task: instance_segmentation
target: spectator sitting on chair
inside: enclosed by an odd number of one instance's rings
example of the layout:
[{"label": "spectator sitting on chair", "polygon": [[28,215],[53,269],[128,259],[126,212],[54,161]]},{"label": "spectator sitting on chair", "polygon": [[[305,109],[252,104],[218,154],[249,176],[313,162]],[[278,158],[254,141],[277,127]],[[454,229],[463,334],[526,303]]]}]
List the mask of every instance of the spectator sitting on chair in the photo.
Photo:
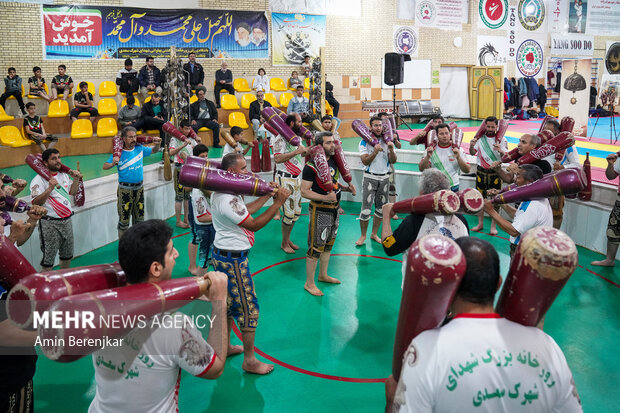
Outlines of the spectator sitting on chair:
[{"label": "spectator sitting on chair", "polygon": [[309,121],[309,112],[308,114],[309,106],[309,100],[303,96],[304,87],[302,85],[298,85],[296,92],[297,96],[290,100],[289,105],[287,109],[287,114],[299,113],[303,121],[305,122]]},{"label": "spectator sitting on chair", "polygon": [[51,91],[52,99],[54,100],[58,98],[58,94],[62,94],[62,99],[67,100],[73,89],[74,85],[72,78],[66,74],[66,66],[62,64],[58,66],[58,75],[54,76],[52,80],[51,87]]},{"label": "spectator sitting on chair", "polygon": [[80,92],[77,92],[74,96],[74,103],[75,107],[70,114],[72,121],[77,120],[78,115],[83,112],[87,112],[90,114],[90,118],[91,122],[94,121],[94,118],[99,115],[98,110],[94,107],[93,100],[93,96],[88,90],[88,86],[87,82],[80,82],[79,86],[80,88]]},{"label": "spectator sitting on chair", "polygon": [[293,70],[291,76],[288,81],[288,85],[289,89],[296,89],[297,85],[302,85],[303,87],[303,82],[298,76],[298,72]]},{"label": "spectator sitting on chair", "polygon": [[221,65],[221,70],[216,71],[215,75],[216,81],[214,92],[216,107],[219,108],[220,106],[220,91],[223,89],[227,90],[230,94],[234,95],[233,80],[232,72],[226,68],[229,67],[225,61]]},{"label": "spectator sitting on chair", "polygon": [[132,126],[137,129],[141,129],[141,124],[143,123],[139,120],[141,113],[141,108],[135,105],[135,97],[131,95],[126,97],[126,105],[121,108],[118,113],[118,123],[121,129],[127,126]]},{"label": "spectator sitting on chair", "polygon": [[185,74],[187,83],[189,86],[190,90],[195,90],[199,87],[203,86],[204,80],[204,71],[202,65],[196,62],[196,55],[194,52],[190,52],[188,55],[189,62],[184,65],[183,70],[187,73]]},{"label": "spectator sitting on chair", "polygon": [[118,72],[116,79],[116,83],[119,87],[120,92],[129,95],[135,94],[138,90],[140,85],[137,77],[138,73],[133,67],[133,63],[131,59],[126,59],[124,63],[125,67]]},{"label": "spectator sitting on chair", "polygon": [[144,130],[157,129],[162,140],[162,147],[167,146],[168,144],[168,139],[166,139],[166,134],[162,131],[162,126],[168,119],[167,113],[161,101],[161,97],[158,93],[154,93],[151,97],[150,101],[143,104],[141,112],[142,116],[138,122],[138,127],[140,127]]},{"label": "spectator sitting on chair", "polygon": [[325,87],[325,91],[326,101],[332,106],[333,110],[333,116],[336,117],[338,116],[339,108],[340,105],[338,101],[334,98],[333,91],[333,86],[330,82],[326,82]]},{"label": "spectator sitting on chair", "polygon": [[192,121],[192,128],[197,132],[201,127],[206,127],[212,130],[213,136],[213,148],[220,148],[219,141],[219,134],[220,126],[218,122],[218,112],[213,102],[212,102],[205,98],[206,92],[205,86],[201,86],[196,89],[198,100],[190,105],[190,113]]},{"label": "spectator sitting on chair", "polygon": [[26,114],[25,108],[22,96],[22,79],[16,74],[16,70],[13,66],[8,69],[8,76],[4,78],[5,86],[5,91],[0,98],[0,106],[5,107],[5,103],[9,96],[14,96],[17,101],[21,111],[22,115],[25,116]]},{"label": "spectator sitting on chair", "polygon": [[58,140],[58,139],[46,133],[43,124],[43,122],[40,116],[35,115],[36,107],[34,103],[30,102],[25,105],[28,112],[28,115],[24,117],[23,124],[24,133],[26,138],[35,141],[44,152],[47,148],[42,142],[46,139],[50,141],[48,148],[53,148]]},{"label": "spectator sitting on chair", "polygon": [[140,92],[145,100],[148,96],[149,92],[159,93],[161,96],[162,92],[162,88],[160,87],[161,79],[161,73],[159,69],[154,65],[154,58],[150,56],[146,58],[146,65],[141,68],[139,72],[138,79],[140,86]]},{"label": "spectator sitting on chair", "polygon": [[33,69],[34,76],[30,77],[28,81],[29,85],[29,95],[39,97],[48,101],[49,103],[53,100],[45,91],[45,86],[44,88],[45,80],[41,74],[41,68],[36,66]]},{"label": "spectator sitting on chair", "polygon": [[250,104],[249,111],[249,118],[252,124],[254,132],[255,138],[259,138],[259,129],[264,122],[264,120],[261,115],[262,111],[265,107],[270,107],[272,106],[269,102],[264,100],[265,92],[257,89],[256,96],[257,99]]},{"label": "spectator sitting on chair", "polygon": [[270,91],[269,77],[266,74],[265,70],[261,67],[258,71],[258,73],[255,77],[253,83],[253,89],[257,91],[262,90],[267,93]]},{"label": "spectator sitting on chair", "polygon": [[309,77],[312,67],[310,60],[310,56],[306,55],[304,57],[304,61],[302,65],[302,71],[304,75],[304,76]]}]

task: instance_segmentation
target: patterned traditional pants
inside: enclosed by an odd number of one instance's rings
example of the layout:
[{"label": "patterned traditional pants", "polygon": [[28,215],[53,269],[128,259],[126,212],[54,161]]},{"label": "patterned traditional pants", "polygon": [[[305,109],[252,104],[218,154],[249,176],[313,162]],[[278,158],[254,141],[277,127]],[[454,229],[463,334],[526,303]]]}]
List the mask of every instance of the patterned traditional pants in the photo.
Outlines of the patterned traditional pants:
[{"label": "patterned traditional pants", "polygon": [[291,225],[298,220],[301,214],[301,179],[298,177],[285,177],[279,172],[275,172],[276,181],[281,187],[285,187],[289,189],[291,194],[281,208],[282,222],[286,225]]},{"label": "patterned traditional pants", "polygon": [[74,240],[71,217],[64,219],[42,219],[39,221],[40,241],[40,246],[43,253],[43,257],[41,261],[41,266],[46,267],[53,267],[57,252],[61,260],[70,260],[73,258],[74,244]]},{"label": "patterned traditional pants", "polygon": [[139,186],[126,186],[121,183],[119,183],[117,194],[117,209],[119,217],[118,230],[125,230],[129,228],[130,217],[133,224],[144,221],[144,190],[142,184]]},{"label": "patterned traditional pants", "polygon": [[362,185],[362,206],[359,218],[362,221],[367,221],[370,219],[371,209],[374,202],[375,209],[374,216],[381,220],[382,216],[382,208],[385,203],[388,202],[389,180],[389,175],[381,176],[376,176],[364,174]]},{"label": "patterned traditional pants", "polygon": [[607,232],[607,237],[609,242],[616,245],[620,244],[620,194],[618,194],[613,208],[610,215],[608,223]]},{"label": "patterned traditional pants", "polygon": [[337,235],[339,223],[338,204],[325,204],[311,201],[309,207],[310,222],[308,236],[308,246],[307,257],[314,258],[319,258],[322,252],[327,252],[331,251]]}]

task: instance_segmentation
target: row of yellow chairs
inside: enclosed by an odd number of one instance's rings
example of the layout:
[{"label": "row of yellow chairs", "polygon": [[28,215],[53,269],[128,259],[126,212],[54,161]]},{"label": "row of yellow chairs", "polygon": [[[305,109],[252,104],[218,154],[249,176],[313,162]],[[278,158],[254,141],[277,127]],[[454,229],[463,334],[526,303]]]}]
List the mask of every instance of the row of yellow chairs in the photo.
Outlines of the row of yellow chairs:
[{"label": "row of yellow chairs", "polygon": [[[254,94],[245,93],[241,97],[241,106],[238,102],[236,96],[227,94],[221,96],[220,101],[222,109],[228,110],[249,109],[251,103],[257,99]],[[289,92],[280,93],[279,102],[273,93],[265,93],[265,100],[270,103],[274,107],[288,107],[290,100],[294,98],[293,94]],[[198,99],[195,95],[190,98],[190,103],[194,103]],[[304,92],[304,97],[309,98],[309,92]]]}]

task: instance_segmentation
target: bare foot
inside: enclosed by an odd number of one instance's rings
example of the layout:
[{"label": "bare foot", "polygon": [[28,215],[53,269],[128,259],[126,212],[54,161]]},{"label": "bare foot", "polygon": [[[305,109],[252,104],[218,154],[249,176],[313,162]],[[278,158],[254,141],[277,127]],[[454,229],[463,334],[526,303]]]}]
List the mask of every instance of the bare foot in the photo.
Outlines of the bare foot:
[{"label": "bare foot", "polygon": [[195,276],[199,276],[200,274],[199,268],[197,267],[190,267],[188,270],[191,274]]},{"label": "bare foot", "polygon": [[274,218],[272,219],[277,221],[281,219],[280,215],[278,214],[277,214],[273,217]]},{"label": "bare foot", "polygon": [[474,227],[473,226],[472,231],[478,232],[482,230],[483,229],[483,225],[478,225]]},{"label": "bare foot", "polygon": [[314,296],[322,296],[324,295],[322,291],[317,288],[316,285],[309,286],[306,284],[304,284],[304,289]]},{"label": "bare foot", "polygon": [[381,239],[378,235],[374,234],[372,234],[371,237],[372,240],[376,242],[381,243]]},{"label": "bare foot", "polygon": [[177,227],[186,229],[189,228],[189,224],[187,224],[183,222],[177,222],[176,225]]},{"label": "bare foot", "polygon": [[606,260],[595,261],[591,262],[591,265],[596,266],[612,267],[615,266],[615,260],[604,259]]},{"label": "bare foot", "polygon": [[268,374],[272,372],[274,368],[274,365],[261,362],[255,359],[251,362],[244,361],[242,364],[242,369],[248,373],[262,375]]},{"label": "bare foot", "polygon": [[228,348],[227,353],[227,357],[243,353],[243,346],[241,345],[233,345],[235,346],[229,345]]},{"label": "bare foot", "polygon": [[490,231],[490,235],[497,235],[498,233],[497,229],[492,228]]},{"label": "bare foot", "polygon": [[355,243],[356,246],[361,246],[365,243],[366,237],[367,236],[361,236]]},{"label": "bare foot", "polygon": [[282,244],[281,247],[282,250],[288,254],[292,254],[296,252],[287,244],[285,245]]},{"label": "bare foot", "polygon": [[298,250],[300,247],[292,242],[290,240],[288,243],[289,247],[293,249],[294,250]]},{"label": "bare foot", "polygon": [[339,284],[342,282],[337,279],[333,277],[327,275],[323,276],[319,275],[318,278],[318,280],[322,282],[335,284]]},{"label": "bare foot", "polygon": [[341,215],[345,214],[345,211],[341,208],[339,208],[338,213]]}]

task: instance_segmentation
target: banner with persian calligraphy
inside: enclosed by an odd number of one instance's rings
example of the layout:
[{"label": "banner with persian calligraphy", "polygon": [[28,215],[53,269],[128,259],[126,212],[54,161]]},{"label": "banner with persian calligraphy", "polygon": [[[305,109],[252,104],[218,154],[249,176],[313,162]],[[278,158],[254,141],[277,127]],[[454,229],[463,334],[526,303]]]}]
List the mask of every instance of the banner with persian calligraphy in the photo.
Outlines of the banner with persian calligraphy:
[{"label": "banner with persian calligraphy", "polygon": [[305,54],[312,58],[319,57],[321,47],[325,46],[326,42],[326,17],[321,15],[311,15],[298,13],[294,14],[290,14],[272,13],[272,63],[275,65],[302,65]]},{"label": "banner with persian calligraphy", "polygon": [[181,57],[192,51],[200,58],[210,57],[223,58],[269,58],[268,22],[264,12],[258,12],[191,9],[173,10],[160,10],[120,7],[43,5],[42,14],[44,54],[46,59],[116,59],[154,57],[170,57],[170,46],[176,46]]}]

